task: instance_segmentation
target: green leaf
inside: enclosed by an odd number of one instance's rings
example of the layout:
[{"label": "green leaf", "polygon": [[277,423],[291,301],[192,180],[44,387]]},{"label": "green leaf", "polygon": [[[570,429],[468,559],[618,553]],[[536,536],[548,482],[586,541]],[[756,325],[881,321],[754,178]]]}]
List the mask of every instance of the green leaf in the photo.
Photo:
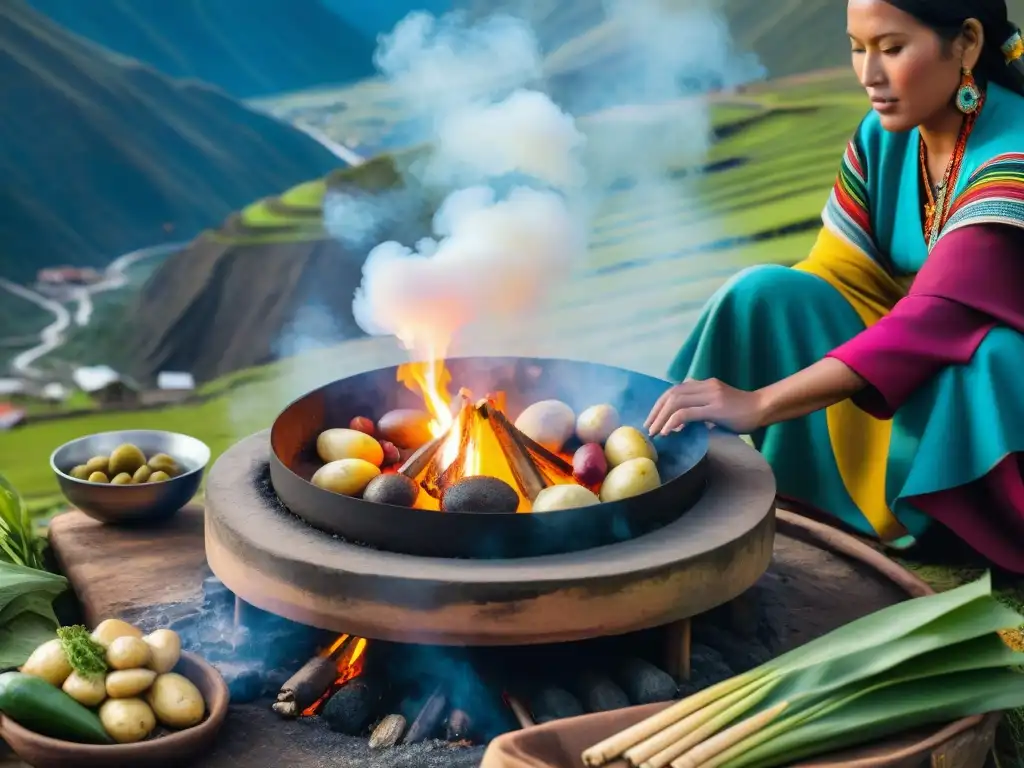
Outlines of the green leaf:
[{"label": "green leaf", "polygon": [[0,627],[0,670],[5,670],[21,666],[38,646],[56,637],[56,625],[31,611],[18,616],[10,623]]},{"label": "green leaf", "polygon": [[810,722],[798,726],[736,760],[726,763],[724,768],[766,768],[790,764],[795,760],[869,742],[923,725],[943,723],[974,715],[1024,706],[1024,677],[1008,668],[966,671],[917,679],[894,685],[881,685],[849,698],[844,703]]},{"label": "green leaf", "polygon": [[20,496],[16,490],[4,476],[0,474],[0,560],[5,560],[17,564],[40,569],[44,567],[42,555],[43,548],[41,539],[36,535],[31,517]]}]

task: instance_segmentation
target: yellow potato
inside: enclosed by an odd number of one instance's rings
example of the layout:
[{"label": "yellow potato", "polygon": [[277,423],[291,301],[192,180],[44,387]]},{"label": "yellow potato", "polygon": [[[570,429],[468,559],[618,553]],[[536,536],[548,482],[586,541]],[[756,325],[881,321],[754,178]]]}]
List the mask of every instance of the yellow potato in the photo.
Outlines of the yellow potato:
[{"label": "yellow potato", "polygon": [[119,619],[108,619],[101,622],[92,632],[92,639],[105,647],[109,647],[112,641],[120,637],[127,636],[141,638],[143,634],[141,630]]},{"label": "yellow potato", "polygon": [[105,692],[111,699],[124,699],[136,697],[151,687],[158,675],[150,669],[128,669],[111,672],[105,677]]},{"label": "yellow potato", "polygon": [[657,462],[658,456],[655,448],[649,437],[634,427],[628,426],[622,426],[611,433],[605,443],[604,448],[609,467],[613,468],[629,460],[642,457],[648,458],[653,462]]},{"label": "yellow potato", "polygon": [[323,465],[312,477],[312,483],[326,490],[348,496],[359,496],[373,478],[380,474],[379,468],[372,463],[359,459],[343,459]]},{"label": "yellow potato", "polygon": [[59,639],[55,638],[39,646],[30,656],[22,667],[21,673],[41,678],[57,687],[61,687],[73,671],[70,663]]},{"label": "yellow potato", "polygon": [[547,512],[594,505],[600,503],[600,499],[591,491],[583,486],[572,484],[560,484],[544,488],[537,496],[532,505],[532,512]]},{"label": "yellow potato", "polygon": [[384,455],[383,448],[377,440],[363,432],[351,429],[337,428],[324,431],[317,437],[317,453],[323,462],[331,462],[346,459],[360,459],[379,467],[383,463]]},{"label": "yellow potato", "polygon": [[606,477],[601,487],[599,499],[603,502],[612,502],[639,495],[659,487],[661,483],[657,467],[651,459],[644,457],[638,457],[626,461],[613,468]]},{"label": "yellow potato", "polygon": [[159,674],[171,672],[180,659],[181,651],[181,641],[179,635],[170,629],[160,629],[142,638],[149,646],[152,653],[148,668]]},{"label": "yellow potato", "polygon": [[147,695],[147,699],[160,723],[171,728],[181,729],[192,727],[202,721],[206,707],[201,692],[189,679],[177,673],[170,673],[157,676]]},{"label": "yellow potato", "polygon": [[66,679],[62,687],[63,691],[81,704],[87,707],[96,707],[105,700],[107,696],[105,682],[103,674],[92,677],[84,677],[73,671],[70,676]]},{"label": "yellow potato", "polygon": [[146,667],[152,659],[152,653],[150,647],[142,638],[131,636],[123,636],[113,640],[107,648],[106,659],[109,666],[115,670],[128,670]]},{"label": "yellow potato", "polygon": [[156,727],[156,717],[151,707],[143,700],[136,698],[108,699],[101,706],[99,712],[100,721],[107,733],[118,743],[132,743],[144,740]]}]

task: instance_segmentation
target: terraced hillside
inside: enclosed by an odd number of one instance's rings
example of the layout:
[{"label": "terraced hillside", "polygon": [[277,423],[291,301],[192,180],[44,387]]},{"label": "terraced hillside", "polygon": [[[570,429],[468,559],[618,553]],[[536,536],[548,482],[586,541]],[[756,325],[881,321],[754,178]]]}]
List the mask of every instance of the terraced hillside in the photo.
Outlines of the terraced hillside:
[{"label": "terraced hillside", "polygon": [[249,109],[215,89],[192,82],[174,81],[146,67],[117,61],[101,49],[70,34],[19,0],[6,0],[0,4],[0,84],[4,113],[0,126],[0,141],[4,154],[4,181],[0,189],[0,275],[18,281],[30,280],[39,268],[55,264],[104,265],[123,252],[165,241],[187,239],[256,198],[330,171],[338,164],[332,154],[300,131]]}]

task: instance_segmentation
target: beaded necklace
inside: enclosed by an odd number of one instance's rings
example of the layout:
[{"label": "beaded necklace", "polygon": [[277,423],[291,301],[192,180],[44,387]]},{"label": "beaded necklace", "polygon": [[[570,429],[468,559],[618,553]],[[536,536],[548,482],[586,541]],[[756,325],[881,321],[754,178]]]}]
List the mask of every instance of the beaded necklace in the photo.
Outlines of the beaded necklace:
[{"label": "beaded necklace", "polygon": [[924,140],[919,138],[919,151],[920,165],[926,196],[924,230],[924,236],[930,249],[935,244],[949,215],[968,139],[981,109],[981,104],[978,110],[965,116],[953,151],[948,162],[941,181],[933,187],[927,164],[927,151]]}]

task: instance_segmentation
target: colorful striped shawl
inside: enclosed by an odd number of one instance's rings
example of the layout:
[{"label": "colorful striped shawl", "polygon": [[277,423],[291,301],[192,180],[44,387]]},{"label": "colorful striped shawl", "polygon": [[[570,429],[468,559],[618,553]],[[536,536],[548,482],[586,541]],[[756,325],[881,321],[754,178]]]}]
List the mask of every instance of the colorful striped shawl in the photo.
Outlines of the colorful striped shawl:
[{"label": "colorful striped shawl", "polygon": [[[885,131],[873,111],[863,120],[847,149],[835,184],[822,216],[826,228],[875,262],[889,275],[900,276],[917,273],[929,253],[922,231],[918,157],[919,135],[918,129],[898,134]],[[987,99],[969,141],[950,214],[940,236],[970,224],[995,223],[1024,228],[1024,148],[1024,98],[996,85],[989,86]]]}]

